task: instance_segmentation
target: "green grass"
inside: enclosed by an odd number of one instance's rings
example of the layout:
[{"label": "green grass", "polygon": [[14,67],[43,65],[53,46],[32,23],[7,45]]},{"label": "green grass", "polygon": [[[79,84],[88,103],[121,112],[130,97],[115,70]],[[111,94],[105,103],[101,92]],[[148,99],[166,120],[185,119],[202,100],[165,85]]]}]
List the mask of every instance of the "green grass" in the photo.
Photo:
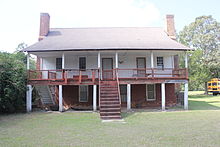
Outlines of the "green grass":
[{"label": "green grass", "polygon": [[100,121],[98,113],[86,113],[72,112],[58,113],[54,112],[52,113],[36,112],[28,114],[20,114],[4,115],[0,116],[0,146],[78,146],[145,146],[152,147],[150,146],[173,147],[220,147],[220,96],[208,96],[191,94],[189,98],[189,111],[154,112],[145,112],[123,113],[123,117],[126,123],[113,122],[111,123],[103,123]]},{"label": "green grass", "polygon": [[219,94],[218,96],[207,95],[203,95],[204,92],[202,91],[197,92],[197,91],[195,92],[189,92],[190,96],[189,94],[189,109],[192,110],[220,110],[220,98]]}]

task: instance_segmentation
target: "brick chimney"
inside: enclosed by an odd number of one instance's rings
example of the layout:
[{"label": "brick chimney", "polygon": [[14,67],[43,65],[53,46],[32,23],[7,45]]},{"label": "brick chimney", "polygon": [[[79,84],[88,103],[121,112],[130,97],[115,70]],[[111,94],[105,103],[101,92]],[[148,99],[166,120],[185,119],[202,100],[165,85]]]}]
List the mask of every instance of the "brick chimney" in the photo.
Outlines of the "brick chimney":
[{"label": "brick chimney", "polygon": [[43,40],[44,37],[47,36],[47,35],[49,31],[50,25],[50,17],[48,13],[41,13],[40,16],[40,29],[39,36],[38,40],[41,41],[39,40]]},{"label": "brick chimney", "polygon": [[[39,41],[43,40],[45,36],[47,36],[48,33],[50,28],[50,17],[48,13],[41,13],[40,16],[40,29],[38,41]],[[37,70],[40,70],[41,60],[41,58],[37,56],[36,67]]]},{"label": "brick chimney", "polygon": [[166,30],[168,35],[171,39],[176,40],[176,32],[174,22],[174,15],[166,15]]}]

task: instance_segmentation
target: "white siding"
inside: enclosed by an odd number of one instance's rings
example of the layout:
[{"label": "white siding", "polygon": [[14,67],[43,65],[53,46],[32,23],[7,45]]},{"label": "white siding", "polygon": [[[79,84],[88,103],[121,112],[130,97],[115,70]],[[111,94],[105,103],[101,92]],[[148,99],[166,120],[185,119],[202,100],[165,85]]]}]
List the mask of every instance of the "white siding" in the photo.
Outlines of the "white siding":
[{"label": "white siding", "polygon": [[[86,68],[89,69],[97,69],[98,67],[97,63],[98,61],[98,52],[94,53],[88,52],[73,52],[71,53],[65,53],[65,69],[79,69],[79,57],[86,57]],[[119,65],[119,69],[133,69],[137,68],[136,63],[136,58],[139,57],[145,57],[146,59],[146,68],[151,68],[151,60],[150,51],[146,52],[118,52],[119,62],[118,67]],[[164,68],[173,68],[174,63],[173,62],[173,56],[177,54],[176,52],[163,52],[155,51],[154,54],[154,67],[157,68],[157,63],[156,59],[159,55],[160,56],[164,57]],[[45,70],[55,70],[56,68],[56,58],[61,58],[61,56],[57,56],[51,57],[42,57],[42,63],[43,61],[42,69]],[[115,68],[115,52],[104,52],[106,53],[101,52],[101,64],[102,62],[102,58],[113,58],[113,68]],[[132,70],[119,70],[119,76],[122,77],[134,76],[136,71]],[[67,77],[73,77],[73,75],[78,75],[78,73],[74,72],[69,72]],[[159,70],[161,71],[156,71],[156,73],[170,73],[173,71],[167,71]],[[47,79],[47,73],[43,71],[43,77]],[[91,76],[91,72],[87,72],[89,73],[83,73],[90,76]],[[149,72],[151,72],[150,69]],[[102,68],[102,63],[101,66]]]}]

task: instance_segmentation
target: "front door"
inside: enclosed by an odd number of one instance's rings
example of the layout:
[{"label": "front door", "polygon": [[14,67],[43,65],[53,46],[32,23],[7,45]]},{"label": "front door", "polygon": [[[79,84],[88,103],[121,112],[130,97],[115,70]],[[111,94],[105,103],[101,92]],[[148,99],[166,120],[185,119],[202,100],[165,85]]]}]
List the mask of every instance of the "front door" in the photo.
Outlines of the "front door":
[{"label": "front door", "polygon": [[111,58],[102,58],[102,76],[103,80],[108,80],[106,79],[110,80],[108,79],[113,79],[113,59]]},{"label": "front door", "polygon": [[145,57],[138,57],[136,61],[137,63],[137,76],[140,77],[145,77],[146,73],[146,61]]}]

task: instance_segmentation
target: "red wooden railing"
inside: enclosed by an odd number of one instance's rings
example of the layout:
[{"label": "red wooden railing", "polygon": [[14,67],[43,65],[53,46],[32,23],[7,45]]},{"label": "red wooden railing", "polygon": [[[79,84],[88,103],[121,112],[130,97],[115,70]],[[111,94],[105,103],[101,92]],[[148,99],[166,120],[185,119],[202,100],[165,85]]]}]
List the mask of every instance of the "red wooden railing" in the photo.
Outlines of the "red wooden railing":
[{"label": "red wooden railing", "polygon": [[[181,69],[165,68],[161,69],[157,68],[144,68],[124,69],[118,68],[120,69],[104,70],[102,70],[102,79],[107,80],[115,80],[117,77],[118,75],[119,80],[122,79],[143,79],[168,78],[184,78],[188,79],[188,73],[186,68]],[[117,72],[115,71],[117,70]]]},{"label": "red wooden railing", "polygon": [[188,79],[188,73],[186,68],[181,69],[165,68],[161,69],[155,68],[142,68],[144,69],[136,68],[130,68],[126,69],[118,68],[119,69],[106,70],[102,70],[101,72],[97,69],[88,69],[84,70],[74,69],[69,69],[49,70],[29,70],[28,73],[28,79],[31,80],[62,80],[66,83],[68,83],[68,80],[72,80],[77,81],[80,83],[84,81],[90,81],[93,83],[97,80],[99,79],[104,80],[120,80],[118,81],[125,79],[158,79],[162,78],[171,79],[173,78],[178,79]]},{"label": "red wooden railing", "polygon": [[[114,70],[116,71],[116,78],[118,89],[118,94],[120,105],[121,108],[121,96],[120,92],[121,94],[120,89],[119,78],[118,73],[118,69]],[[120,108],[120,110],[121,110],[121,109]]]}]

